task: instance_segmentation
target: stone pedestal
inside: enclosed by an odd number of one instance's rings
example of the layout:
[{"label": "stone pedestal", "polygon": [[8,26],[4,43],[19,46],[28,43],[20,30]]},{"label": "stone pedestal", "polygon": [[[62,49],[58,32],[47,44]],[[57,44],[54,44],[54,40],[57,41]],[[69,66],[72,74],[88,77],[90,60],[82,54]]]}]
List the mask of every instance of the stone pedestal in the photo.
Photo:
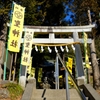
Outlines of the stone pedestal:
[{"label": "stone pedestal", "polygon": [[85,84],[85,76],[81,76],[83,77],[79,77],[78,76],[77,81],[78,86]]},{"label": "stone pedestal", "polygon": [[20,86],[21,85],[23,89],[25,89],[26,83],[26,77],[24,76],[20,76],[19,81]]}]

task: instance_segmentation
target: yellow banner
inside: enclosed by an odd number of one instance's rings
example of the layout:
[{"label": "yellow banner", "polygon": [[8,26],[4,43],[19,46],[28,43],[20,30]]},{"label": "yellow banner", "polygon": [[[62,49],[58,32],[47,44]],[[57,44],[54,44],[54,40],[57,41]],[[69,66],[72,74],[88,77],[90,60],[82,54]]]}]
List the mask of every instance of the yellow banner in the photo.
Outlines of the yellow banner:
[{"label": "yellow banner", "polygon": [[25,31],[24,42],[23,46],[24,44],[23,49],[21,62],[22,65],[29,66],[30,62],[31,53],[32,47],[33,33],[35,33],[26,29]]},{"label": "yellow banner", "polygon": [[32,62],[32,57],[30,57],[30,63],[28,67],[27,65],[27,73],[30,74],[31,74]]},{"label": "yellow banner", "polygon": [[68,60],[67,64],[68,62],[67,66],[70,72],[71,73],[72,73],[72,69],[73,59],[69,57],[68,56]]},{"label": "yellow banner", "polygon": [[85,64],[87,68],[90,68],[88,55],[87,46],[87,39],[88,37],[86,33],[85,32],[83,33],[84,39],[84,44],[85,56]]},{"label": "yellow banner", "polygon": [[38,82],[42,82],[42,68],[39,68],[38,75]]},{"label": "yellow banner", "polygon": [[31,70],[31,77],[35,78],[35,68],[32,67]]},{"label": "yellow banner", "polygon": [[28,67],[27,65],[27,73],[29,74],[28,79],[32,77],[33,78],[35,78],[35,68],[32,68],[32,57],[30,57],[30,63]]},{"label": "yellow banner", "polygon": [[14,3],[14,9],[13,13],[12,20],[10,28],[9,34],[8,38],[9,36],[8,41],[8,50],[14,52],[19,52],[20,48],[21,37],[22,35],[23,28],[24,16],[25,8],[21,6]]},{"label": "yellow banner", "polygon": [[[70,73],[72,74],[72,68],[73,62],[73,58],[68,57],[68,62],[66,62],[66,65]],[[70,85],[74,85],[73,84],[70,77],[68,75],[68,82]]]}]

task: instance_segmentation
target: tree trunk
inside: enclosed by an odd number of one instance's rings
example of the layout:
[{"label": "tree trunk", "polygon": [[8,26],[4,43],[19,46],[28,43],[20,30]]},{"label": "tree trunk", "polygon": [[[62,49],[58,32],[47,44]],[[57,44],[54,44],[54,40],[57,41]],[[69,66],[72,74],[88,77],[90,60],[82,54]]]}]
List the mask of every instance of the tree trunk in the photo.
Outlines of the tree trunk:
[{"label": "tree trunk", "polygon": [[3,71],[2,67],[3,59],[3,54],[2,56],[3,52],[3,43],[4,42],[0,41],[0,81],[2,81],[2,77]]},{"label": "tree trunk", "polygon": [[16,70],[16,65],[17,53],[15,53],[14,63],[14,67],[13,71],[14,69],[13,78],[13,82],[15,80],[15,76]]},{"label": "tree trunk", "polygon": [[2,76],[3,72],[1,64],[0,65],[0,83],[2,80]]},{"label": "tree trunk", "polygon": [[100,82],[99,78],[100,78],[99,74],[99,70],[98,63],[96,58],[95,45],[94,39],[92,39],[92,43],[90,44],[91,52],[91,59],[93,72],[93,86],[95,89],[99,89],[100,87]]},{"label": "tree trunk", "polygon": [[[91,54],[92,70],[93,70],[93,86],[95,89],[99,89],[100,87],[100,79],[99,81],[100,76],[98,64],[96,56],[95,43],[95,37],[92,33],[92,43],[90,44]],[[90,9],[88,7],[88,13],[89,23],[91,26],[92,21],[91,18]]]},{"label": "tree trunk", "polygon": [[12,73],[12,68],[13,58],[13,54],[12,52],[11,57],[10,68],[9,79],[9,81],[11,81]]},{"label": "tree trunk", "polygon": [[1,79],[3,72],[2,66],[4,63],[4,55],[5,51],[4,53],[5,49],[6,37],[7,32],[7,28],[5,23],[3,23],[0,21],[1,22],[0,25],[0,80],[2,80],[2,77]]}]

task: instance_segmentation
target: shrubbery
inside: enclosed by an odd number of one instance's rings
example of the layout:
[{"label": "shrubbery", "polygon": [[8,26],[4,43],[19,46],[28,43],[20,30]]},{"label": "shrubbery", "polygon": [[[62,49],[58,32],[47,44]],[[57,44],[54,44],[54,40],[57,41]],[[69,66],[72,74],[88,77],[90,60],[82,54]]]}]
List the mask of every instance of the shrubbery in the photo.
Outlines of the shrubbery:
[{"label": "shrubbery", "polygon": [[9,84],[5,84],[7,85],[5,86],[9,92],[11,100],[17,100],[17,98],[21,96],[23,94],[23,90],[21,86],[19,84],[13,83],[7,83]]}]

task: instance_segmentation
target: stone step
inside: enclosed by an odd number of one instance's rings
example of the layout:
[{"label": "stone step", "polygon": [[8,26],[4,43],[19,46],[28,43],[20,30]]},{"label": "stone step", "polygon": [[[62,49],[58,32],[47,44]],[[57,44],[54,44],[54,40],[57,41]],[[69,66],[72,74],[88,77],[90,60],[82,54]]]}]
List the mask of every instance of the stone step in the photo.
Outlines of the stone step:
[{"label": "stone step", "polygon": [[[56,97],[46,97],[42,98],[34,98],[30,100],[66,100],[66,98],[64,97],[60,98],[62,97],[54,98]],[[77,98],[70,98],[70,100],[81,100],[83,99]]]},{"label": "stone step", "polygon": [[[66,100],[66,90],[64,89],[58,89],[60,90],[52,89],[45,89],[47,90],[39,89],[34,89],[32,95],[31,100],[42,100],[40,99],[45,100]],[[75,89],[69,89],[69,92],[70,100],[81,100],[81,99],[78,93]]]}]

